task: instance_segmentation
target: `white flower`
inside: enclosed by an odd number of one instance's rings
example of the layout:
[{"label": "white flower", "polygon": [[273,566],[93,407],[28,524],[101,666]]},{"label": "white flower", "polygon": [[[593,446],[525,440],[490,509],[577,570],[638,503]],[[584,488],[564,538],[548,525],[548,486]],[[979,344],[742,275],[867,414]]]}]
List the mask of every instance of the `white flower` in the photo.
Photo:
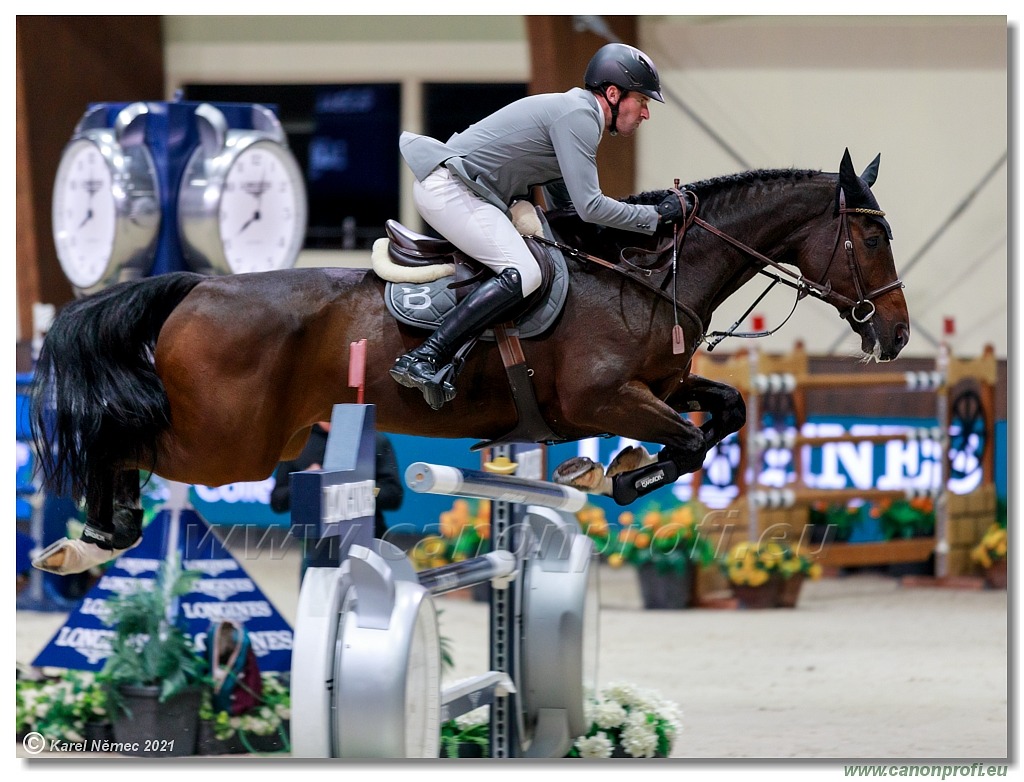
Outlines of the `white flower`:
[{"label": "white flower", "polygon": [[613,747],[612,743],[604,732],[599,732],[591,737],[581,737],[576,740],[575,746],[581,758],[607,758],[611,757]]},{"label": "white flower", "polygon": [[455,721],[458,727],[462,729],[469,728],[489,722],[490,717],[489,706],[485,705],[472,710],[456,717]]},{"label": "white flower", "polygon": [[625,750],[634,757],[652,757],[657,749],[658,737],[653,720],[648,721],[646,713],[641,712],[634,712],[630,716],[622,733],[621,741]]},{"label": "white flower", "polygon": [[625,721],[628,715],[624,707],[619,703],[612,701],[603,700],[595,704],[592,710],[592,714],[591,721],[595,723],[601,728],[606,728],[606,729],[618,727]]}]

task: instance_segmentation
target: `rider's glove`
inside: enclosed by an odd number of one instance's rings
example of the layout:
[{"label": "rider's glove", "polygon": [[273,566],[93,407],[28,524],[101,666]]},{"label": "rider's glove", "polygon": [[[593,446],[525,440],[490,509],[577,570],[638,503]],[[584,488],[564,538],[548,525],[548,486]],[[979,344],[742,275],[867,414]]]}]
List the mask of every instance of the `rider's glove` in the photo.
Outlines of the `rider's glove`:
[{"label": "rider's glove", "polygon": [[682,219],[684,214],[680,198],[675,194],[670,194],[656,206],[656,210],[660,216],[660,222],[665,223],[672,222],[676,222]]}]

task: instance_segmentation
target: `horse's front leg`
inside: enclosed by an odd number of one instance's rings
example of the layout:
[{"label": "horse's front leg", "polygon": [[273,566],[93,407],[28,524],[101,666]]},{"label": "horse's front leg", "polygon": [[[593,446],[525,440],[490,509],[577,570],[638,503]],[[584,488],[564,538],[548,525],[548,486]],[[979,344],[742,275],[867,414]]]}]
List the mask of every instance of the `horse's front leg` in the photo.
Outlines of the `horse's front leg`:
[{"label": "horse's front leg", "polygon": [[80,539],[63,538],[51,544],[33,559],[33,566],[38,569],[62,575],[84,572],[114,559],[141,541],[143,514],[141,506],[139,476],[137,469],[108,472],[90,478],[86,498],[86,522]]},{"label": "horse's front leg", "polygon": [[[574,486],[585,491],[610,495],[620,504],[628,504],[641,496],[673,482],[682,475],[693,472],[702,466],[707,450],[705,434],[696,426],[654,395],[647,385],[633,380],[611,393],[583,395],[580,402],[566,412],[573,419],[622,437],[660,444],[664,446],[652,464],[616,474],[611,470],[606,474],[601,466],[586,457],[575,457],[558,466],[553,474],[556,482]],[[598,407],[584,409],[583,403],[597,398],[605,400]]]},{"label": "horse's front leg", "polygon": [[665,401],[673,409],[682,413],[704,411],[711,415],[700,427],[709,450],[731,434],[740,430],[746,422],[746,410],[745,403],[739,391],[728,385],[696,375],[689,375]]}]

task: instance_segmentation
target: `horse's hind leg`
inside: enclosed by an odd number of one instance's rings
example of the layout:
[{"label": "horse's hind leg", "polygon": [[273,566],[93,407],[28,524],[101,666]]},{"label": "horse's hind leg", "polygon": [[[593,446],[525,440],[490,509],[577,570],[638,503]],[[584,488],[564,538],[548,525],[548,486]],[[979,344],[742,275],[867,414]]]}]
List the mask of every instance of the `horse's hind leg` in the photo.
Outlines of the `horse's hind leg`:
[{"label": "horse's hind leg", "polygon": [[79,573],[110,561],[136,545],[141,540],[142,520],[138,470],[126,470],[115,473],[109,472],[90,478],[86,498],[87,517],[81,538],[76,540],[64,538],[55,542],[42,551],[32,562],[37,569],[63,575]]}]

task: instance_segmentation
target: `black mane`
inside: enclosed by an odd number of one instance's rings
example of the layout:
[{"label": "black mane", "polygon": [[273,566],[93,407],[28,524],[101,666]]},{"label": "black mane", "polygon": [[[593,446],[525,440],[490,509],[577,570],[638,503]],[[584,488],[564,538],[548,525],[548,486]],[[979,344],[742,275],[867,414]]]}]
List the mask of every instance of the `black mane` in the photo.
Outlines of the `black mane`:
[{"label": "black mane", "polygon": [[[786,168],[788,169],[764,169],[747,171],[703,180],[680,186],[681,190],[694,192],[701,199],[710,197],[722,191],[741,185],[746,185],[762,182],[768,183],[780,180],[788,180],[795,181],[820,175],[821,171],[815,170]],[[665,189],[644,192],[621,199],[626,203],[655,205],[666,197],[671,190]]]}]

